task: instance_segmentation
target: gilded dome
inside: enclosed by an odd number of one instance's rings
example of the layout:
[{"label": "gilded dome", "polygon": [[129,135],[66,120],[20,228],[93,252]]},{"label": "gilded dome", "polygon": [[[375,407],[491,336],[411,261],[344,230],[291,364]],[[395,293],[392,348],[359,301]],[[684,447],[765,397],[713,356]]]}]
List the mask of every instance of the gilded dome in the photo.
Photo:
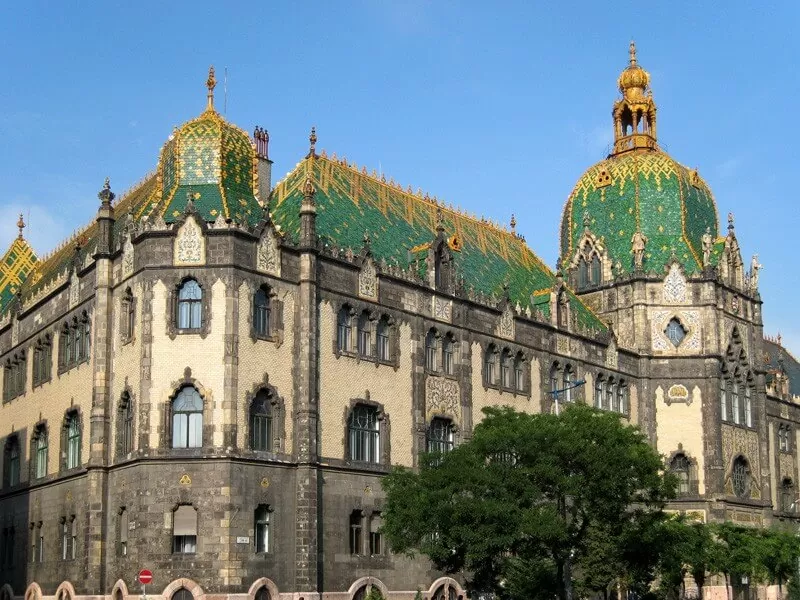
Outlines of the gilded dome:
[{"label": "gilded dome", "polygon": [[213,107],[213,89],[215,82],[212,67],[207,84],[209,88],[207,109],[198,117],[189,121],[174,131],[162,149],[158,166],[158,204],[166,221],[175,220],[184,210],[190,195],[197,211],[206,221],[214,221],[221,215],[223,219],[245,220],[255,223],[261,216],[260,205],[258,201],[257,160],[255,148],[246,132],[225,120]]},{"label": "gilded dome", "polygon": [[650,79],[650,74],[637,63],[635,44],[632,40],[630,44],[630,63],[628,67],[622,71],[618,79],[619,91],[625,94],[626,90],[639,90],[643,91],[649,85]]},{"label": "gilded dome", "polygon": [[688,169],[659,149],[613,155],[591,167],[582,175],[566,202],[561,223],[561,260],[571,261],[586,230],[599,239],[616,269],[622,272],[632,272],[634,267],[631,245],[633,234],[640,231],[647,239],[642,266],[644,271],[661,273],[673,256],[681,263],[688,274],[702,270],[702,237],[708,228],[714,240],[718,234],[718,214],[711,190],[695,170]]}]

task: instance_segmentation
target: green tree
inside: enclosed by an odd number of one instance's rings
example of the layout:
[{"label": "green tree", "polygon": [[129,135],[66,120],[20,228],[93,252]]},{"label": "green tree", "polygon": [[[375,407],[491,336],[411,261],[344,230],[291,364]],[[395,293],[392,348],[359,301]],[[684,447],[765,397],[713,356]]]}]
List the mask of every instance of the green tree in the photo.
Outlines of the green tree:
[{"label": "green tree", "polygon": [[[596,529],[591,561],[612,560],[619,550],[618,542],[636,539],[634,532],[654,514],[659,514],[672,489],[672,479],[662,476],[663,462],[638,429],[621,424],[619,417],[578,404],[570,406],[559,415],[519,413],[507,408],[484,409],[486,418],[475,427],[473,439],[444,455],[422,456],[419,472],[398,468],[382,481],[388,495],[383,528],[395,552],[420,552],[428,556],[437,568],[449,572],[468,571],[470,590],[493,592],[503,599],[558,597],[572,600],[573,568],[580,570],[581,559],[587,559],[591,532]],[[609,533],[614,541],[605,547],[598,539],[601,531]]]}]

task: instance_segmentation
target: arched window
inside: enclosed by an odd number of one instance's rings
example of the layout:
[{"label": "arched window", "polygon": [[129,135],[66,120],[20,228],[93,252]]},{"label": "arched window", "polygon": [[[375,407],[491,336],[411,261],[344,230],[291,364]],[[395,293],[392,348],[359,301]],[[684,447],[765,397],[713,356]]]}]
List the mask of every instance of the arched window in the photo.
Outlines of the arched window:
[{"label": "arched window", "polygon": [[789,478],[784,478],[781,487],[781,511],[788,513],[792,513],[796,512],[796,502],[793,481]]},{"label": "arched window", "polygon": [[627,386],[624,381],[620,380],[617,386],[617,409],[619,413],[623,414],[627,414],[628,410],[627,393]]},{"label": "arched window", "polygon": [[525,360],[524,355],[519,351],[515,357],[514,364],[515,390],[518,392],[524,392],[526,387],[525,384],[525,374],[524,370]]},{"label": "arched window", "polygon": [[70,469],[77,468],[80,464],[81,435],[79,417],[76,412],[72,412],[67,415],[65,424],[66,432],[66,445],[65,468]]},{"label": "arched window", "polygon": [[591,261],[591,281],[592,285],[599,285],[602,279],[601,268],[601,263],[599,258],[597,254],[593,254]]},{"label": "arched window", "polygon": [[496,385],[498,382],[498,353],[497,348],[494,344],[490,344],[487,348],[484,358],[486,378],[487,385]]},{"label": "arched window", "polygon": [[350,460],[368,462],[376,464],[380,462],[380,437],[378,412],[377,408],[368,405],[356,404],[350,414],[348,425],[349,453]]},{"label": "arched window", "polygon": [[361,357],[370,357],[373,355],[372,342],[372,326],[369,315],[365,310],[359,317],[358,322],[358,352]]},{"label": "arched window", "polygon": [[193,279],[187,279],[180,287],[178,291],[176,320],[178,329],[187,329],[185,330],[200,329],[202,326],[202,289],[197,281]]},{"label": "arched window", "polygon": [[573,371],[571,366],[566,365],[563,371],[562,387],[563,391],[564,389],[562,398],[564,402],[573,402],[573,391],[572,386],[574,385],[573,376]]},{"label": "arched window", "polygon": [[171,600],[194,600],[193,596],[190,591],[182,587],[172,594]]},{"label": "arched window", "polygon": [[344,305],[339,311],[337,315],[337,347],[340,352],[349,352],[352,348],[352,311],[349,305]]},{"label": "arched window", "polygon": [[736,496],[742,498],[746,497],[749,491],[749,479],[750,475],[748,462],[744,457],[740,456],[734,460],[732,472],[732,480],[733,490]]},{"label": "arched window", "polygon": [[8,486],[12,487],[20,483],[20,464],[21,456],[19,438],[15,435],[11,435],[6,442],[6,475],[5,479]]},{"label": "arched window", "polygon": [[604,394],[605,381],[602,375],[598,375],[595,384],[595,408],[601,409],[603,408]]},{"label": "arched window", "polygon": [[744,413],[743,423],[748,427],[752,427],[753,422],[752,417],[752,408],[751,387],[748,382],[745,382],[744,386],[744,401],[743,405]]},{"label": "arched window", "polygon": [[560,389],[560,369],[558,363],[554,363],[551,367],[549,375],[550,375],[550,398],[553,402],[557,400],[557,395]]},{"label": "arched window", "polygon": [[739,392],[739,387],[738,382],[733,382],[731,386],[732,395],[731,396],[731,410],[734,424],[738,424],[741,423],[741,412]]},{"label": "arched window", "polygon": [[686,336],[686,330],[680,321],[677,317],[673,317],[667,325],[665,332],[668,338],[677,349]]},{"label": "arched window", "polygon": [[426,364],[426,369],[431,372],[438,372],[438,356],[439,338],[437,330],[433,328],[428,331],[425,341],[426,354],[425,352]]},{"label": "arched window", "polygon": [[274,448],[272,447],[273,433],[273,426],[271,394],[268,390],[260,389],[251,403],[250,411],[251,449],[257,451],[270,451]]},{"label": "arched window", "polygon": [[501,354],[501,376],[502,386],[506,388],[512,388],[513,384],[512,376],[513,372],[513,360],[509,349],[504,348]]},{"label": "arched window", "polygon": [[449,333],[444,336],[442,348],[442,359],[443,365],[442,365],[444,373],[448,375],[453,375],[455,371],[455,341],[452,334]]},{"label": "arched window", "polygon": [[271,596],[269,590],[265,587],[261,587],[255,594],[255,600],[271,600]]},{"label": "arched window", "polygon": [[83,353],[84,346],[83,339],[83,328],[76,318],[73,321],[73,356],[76,363],[82,361],[86,358]]},{"label": "arched window", "polygon": [[586,260],[584,256],[580,256],[578,264],[578,285],[579,289],[586,288],[589,284],[590,279],[589,276],[589,265]]},{"label": "arched window", "polygon": [[264,338],[269,337],[271,333],[271,319],[269,297],[267,288],[261,286],[256,291],[253,298],[253,329],[256,336]]},{"label": "arched window", "polygon": [[728,420],[728,406],[727,385],[725,379],[721,379],[720,384],[720,404],[721,420],[725,421]]},{"label": "arched window", "polygon": [[119,454],[124,456],[130,453],[133,449],[133,409],[130,395],[127,391],[122,394],[120,401],[118,417],[119,421]]},{"label": "arched window", "polygon": [[616,382],[613,377],[609,377],[608,381],[606,385],[606,399],[605,403],[608,410],[612,411],[616,411],[617,409],[615,402],[616,397]]},{"label": "arched window", "polygon": [[270,551],[270,506],[261,503],[256,509],[254,513],[254,527],[255,547],[256,553],[265,553]]},{"label": "arched window", "polygon": [[436,589],[432,597],[432,600],[457,600],[456,591],[453,587],[448,584],[445,584]]},{"label": "arched window", "polygon": [[45,477],[48,472],[48,452],[49,450],[47,429],[43,426],[39,426],[35,432],[34,437],[35,456],[34,471],[35,478],[39,479]]},{"label": "arched window", "polygon": [[670,465],[670,471],[677,477],[678,481],[677,493],[680,495],[687,495],[690,491],[690,464],[688,459],[685,454],[679,453],[672,458]]},{"label": "arched window", "polygon": [[179,505],[173,514],[173,553],[180,554],[195,554],[197,546],[197,511],[192,505]]},{"label": "arched window", "polygon": [[454,443],[454,434],[452,420],[436,417],[431,420],[427,434],[427,452],[446,453],[453,449]]},{"label": "arched window", "polygon": [[68,324],[64,323],[59,336],[59,362],[61,367],[65,368],[73,362],[72,353],[71,330]]},{"label": "arched window", "polygon": [[390,325],[388,317],[384,316],[378,320],[376,331],[376,352],[378,360],[385,361],[390,361]]},{"label": "arched window", "polygon": [[135,319],[135,300],[131,288],[127,287],[124,293],[121,302],[121,336],[124,342],[130,341],[134,337]]},{"label": "arched window", "polygon": [[172,402],[172,448],[198,448],[202,446],[203,411],[203,401],[197,389],[192,386],[187,386],[182,388]]}]

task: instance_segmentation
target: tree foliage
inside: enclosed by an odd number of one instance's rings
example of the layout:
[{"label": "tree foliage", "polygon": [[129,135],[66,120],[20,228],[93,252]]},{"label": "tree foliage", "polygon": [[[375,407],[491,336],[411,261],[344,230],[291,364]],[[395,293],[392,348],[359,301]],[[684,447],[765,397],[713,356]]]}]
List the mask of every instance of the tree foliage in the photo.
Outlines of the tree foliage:
[{"label": "tree foliage", "polygon": [[642,548],[642,541],[654,536],[663,516],[661,509],[674,488],[672,478],[663,476],[663,462],[638,429],[621,424],[619,416],[578,404],[569,406],[561,415],[519,413],[507,408],[484,409],[486,418],[475,427],[473,438],[445,455],[424,455],[418,472],[397,467],[383,482],[388,496],[383,529],[395,552],[420,552],[428,556],[439,570],[469,573],[469,586],[474,591],[491,592],[504,599],[550,597],[571,598],[573,581],[586,589],[607,588],[613,575],[627,574],[632,579],[653,571],[657,557],[653,548]]}]

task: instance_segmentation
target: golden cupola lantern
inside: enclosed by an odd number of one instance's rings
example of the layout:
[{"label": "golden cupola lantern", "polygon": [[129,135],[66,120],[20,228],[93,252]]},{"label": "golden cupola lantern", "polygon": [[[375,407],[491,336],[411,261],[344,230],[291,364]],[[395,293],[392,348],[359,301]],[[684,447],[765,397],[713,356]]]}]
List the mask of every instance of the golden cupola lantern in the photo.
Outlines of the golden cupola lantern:
[{"label": "golden cupola lantern", "polygon": [[625,152],[657,149],[656,132],[656,107],[649,84],[651,75],[638,64],[635,43],[631,41],[629,51],[629,66],[625,68],[618,78],[619,89],[623,97],[615,102],[612,113],[614,121],[614,146],[613,155],[617,155]]}]

